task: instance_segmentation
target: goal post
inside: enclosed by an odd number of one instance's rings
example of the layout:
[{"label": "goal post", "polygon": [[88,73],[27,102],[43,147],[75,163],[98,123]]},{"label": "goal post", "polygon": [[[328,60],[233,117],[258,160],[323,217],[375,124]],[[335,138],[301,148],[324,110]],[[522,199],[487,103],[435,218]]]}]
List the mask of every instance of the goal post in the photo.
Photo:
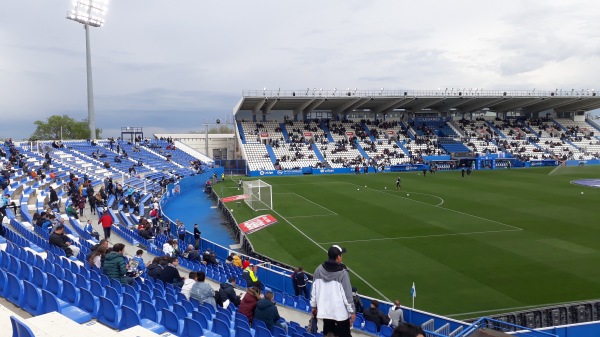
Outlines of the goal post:
[{"label": "goal post", "polygon": [[252,209],[255,211],[272,209],[272,186],[261,180],[253,180],[249,181],[243,181],[243,192],[248,197],[244,199],[245,203]]}]

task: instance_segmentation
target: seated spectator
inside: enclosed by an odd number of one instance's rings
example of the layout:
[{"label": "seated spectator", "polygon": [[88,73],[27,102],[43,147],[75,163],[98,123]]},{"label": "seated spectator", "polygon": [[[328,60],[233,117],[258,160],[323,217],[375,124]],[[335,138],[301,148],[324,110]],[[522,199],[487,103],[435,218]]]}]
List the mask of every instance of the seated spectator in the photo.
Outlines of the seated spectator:
[{"label": "seated spectator", "polygon": [[188,260],[193,261],[201,262],[202,258],[201,260],[200,252],[194,248],[195,247],[191,244],[189,244],[185,252],[184,253],[184,258],[185,256]]},{"label": "seated spectator", "polygon": [[79,254],[80,248],[72,244],[68,236],[64,234],[64,225],[60,224],[55,228],[53,233],[49,236],[49,243],[60,248],[64,250],[67,257],[76,256]]},{"label": "seated spectator", "polygon": [[396,299],[393,306],[389,308],[388,316],[390,319],[390,324],[393,328],[404,322],[403,316],[403,312],[400,305],[400,300]]},{"label": "seated spectator", "polygon": [[236,306],[239,306],[241,301],[239,296],[235,292],[234,288],[235,282],[235,277],[231,276],[228,280],[228,282],[224,282],[220,284],[219,295],[220,302],[216,303],[223,307],[226,301]]},{"label": "seated spectator", "polygon": [[125,248],[124,244],[118,243],[113,246],[113,247],[111,252],[106,255],[105,260],[103,267],[103,273],[110,279],[115,279],[122,284],[127,284],[131,285],[134,283],[134,279],[132,277],[126,276],[127,272],[127,264],[123,255]]},{"label": "seated spectator", "polygon": [[133,261],[137,262],[137,266],[136,269],[140,274],[144,272],[147,268],[145,263],[143,259],[143,255],[144,251],[140,249],[136,251],[136,256],[131,259],[132,263]]},{"label": "seated spectator", "polygon": [[99,246],[96,250],[92,252],[88,259],[88,261],[92,269],[96,268],[96,269],[101,271],[102,270],[102,266],[106,255],[107,247],[103,246]]},{"label": "seated spectator", "polygon": [[162,259],[161,257],[155,257],[151,263],[147,266],[148,276],[156,279],[157,277],[158,279],[159,275],[163,268],[160,263]]},{"label": "seated spectator", "polygon": [[256,287],[249,287],[246,293],[241,300],[240,307],[239,305],[238,312],[242,314],[247,317],[250,324],[252,324],[253,319],[256,308],[258,302],[261,298],[260,289]]},{"label": "seated spectator", "polygon": [[233,257],[233,265],[237,267],[242,268],[242,261],[240,257],[236,254],[234,252]]},{"label": "seated spectator", "polygon": [[242,278],[246,281],[247,285],[247,287],[250,287],[255,286],[262,290],[264,287],[261,281],[259,281],[257,275],[256,277],[257,266],[251,265],[249,261],[244,261],[243,264]]},{"label": "seated spectator", "polygon": [[378,309],[379,303],[377,300],[372,300],[369,308],[364,310],[363,313],[365,320],[370,321],[375,323],[377,327],[377,331],[381,330],[380,329],[381,325],[388,325],[390,320],[388,316]]},{"label": "seated spectator", "polygon": [[175,256],[175,251],[173,246],[173,242],[176,240],[168,240],[163,244],[163,248],[162,249],[164,254],[170,256]]},{"label": "seated spectator", "polygon": [[118,155],[114,157],[114,162],[119,163],[123,162],[122,161],[121,159]]},{"label": "seated spectator", "polygon": [[87,222],[84,228],[84,231],[97,240],[99,240],[99,233],[93,229],[92,225],[91,220],[87,220]]},{"label": "seated spectator", "polygon": [[181,293],[189,300],[191,291],[194,284],[197,283],[197,273],[192,271],[193,272],[190,272],[187,279],[185,279],[183,285],[181,289]]},{"label": "seated spectator", "polygon": [[78,215],[77,211],[72,203],[70,203],[66,208],[65,210],[68,216],[71,216],[76,218],[77,219],[78,219]]},{"label": "seated spectator", "polygon": [[392,337],[425,337],[426,335],[423,329],[419,326],[413,324],[407,323],[401,323],[393,330]]},{"label": "seated spectator", "polygon": [[286,330],[287,330],[287,327],[279,322],[280,318],[274,299],[274,295],[272,291],[267,291],[264,298],[258,301],[255,312],[255,316],[254,319],[259,320],[264,322],[269,330],[273,332],[273,326],[278,326]]},{"label": "seated spectator", "polygon": [[216,308],[215,292],[209,284],[205,282],[205,274],[202,270],[197,273],[197,282],[193,285],[190,293],[190,297],[199,300],[200,304],[204,303],[208,303],[212,305],[212,306]]},{"label": "seated spectator", "polygon": [[210,248],[206,250],[203,255],[203,261],[207,264],[218,265],[219,263],[216,257],[216,254],[210,250]]},{"label": "seated spectator", "polygon": [[160,273],[158,278],[165,283],[169,283],[176,287],[182,287],[184,283],[184,278],[180,276],[179,272],[176,267],[179,265],[177,257],[169,257],[167,261],[168,261],[168,265],[164,267]]}]

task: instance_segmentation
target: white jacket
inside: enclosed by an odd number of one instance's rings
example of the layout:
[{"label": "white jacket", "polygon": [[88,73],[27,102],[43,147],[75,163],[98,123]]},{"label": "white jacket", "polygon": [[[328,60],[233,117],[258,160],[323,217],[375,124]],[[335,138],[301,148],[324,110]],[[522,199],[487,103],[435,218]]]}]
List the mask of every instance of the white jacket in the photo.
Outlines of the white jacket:
[{"label": "white jacket", "polygon": [[312,288],[310,304],[312,308],[317,308],[317,318],[322,319],[330,319],[338,321],[343,321],[348,319],[355,310],[352,298],[352,291],[348,272],[343,265],[330,260],[325,262],[316,269]]}]

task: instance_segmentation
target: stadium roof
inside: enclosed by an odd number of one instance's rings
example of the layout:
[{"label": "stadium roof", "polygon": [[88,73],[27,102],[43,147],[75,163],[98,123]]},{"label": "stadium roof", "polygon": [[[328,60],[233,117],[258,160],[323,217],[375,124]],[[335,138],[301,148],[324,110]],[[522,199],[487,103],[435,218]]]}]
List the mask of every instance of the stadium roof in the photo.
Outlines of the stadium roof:
[{"label": "stadium roof", "polygon": [[271,111],[292,111],[296,114],[303,112],[308,113],[316,110],[321,111],[329,111],[334,114],[347,113],[358,110],[376,113],[385,113],[394,111],[421,112],[446,112],[451,111],[461,113],[488,111],[501,113],[513,111],[520,111],[525,114],[536,113],[553,109],[557,112],[577,112],[593,110],[600,108],[600,97],[594,90],[566,91],[485,91],[477,89],[427,90],[420,91],[402,90],[391,91],[381,90],[372,91],[346,90],[302,89],[304,90],[264,90],[244,91],[241,99],[234,109],[234,114],[243,111],[248,111],[269,113]]}]

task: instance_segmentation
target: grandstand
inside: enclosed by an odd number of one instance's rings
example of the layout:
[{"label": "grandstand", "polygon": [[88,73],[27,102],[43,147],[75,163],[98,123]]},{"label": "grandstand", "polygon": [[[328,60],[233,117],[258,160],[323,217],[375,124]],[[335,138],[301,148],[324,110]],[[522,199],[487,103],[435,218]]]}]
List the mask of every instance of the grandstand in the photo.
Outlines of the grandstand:
[{"label": "grandstand", "polygon": [[[51,187],[58,191],[62,209],[71,203],[66,186],[73,176],[88,180],[96,190],[111,180],[120,183],[136,200],[134,208],[113,195],[106,199],[107,210],[98,207],[97,214],[108,212],[115,221],[114,231],[118,241],[128,243],[130,251],[143,246],[146,258],[163,255],[162,246],[169,237],[160,234],[150,239],[142,237],[135,228],[143,215],[147,218],[156,198],[164,205],[178,188],[196,188],[215,174],[219,176],[224,171],[203,155],[167,140],[157,139],[138,141],[66,141],[58,148],[53,142],[5,143],[3,149],[8,153],[18,150],[27,166],[10,170],[10,184],[3,190],[19,207],[17,212],[7,207],[3,235],[0,239],[0,294],[7,302],[0,306],[0,319],[7,325],[13,315],[14,327],[27,326],[38,336],[57,336],[64,331],[113,335],[170,335],[251,336],[251,331],[237,324],[235,308],[213,311],[185,299],[177,289],[147,277],[137,278],[134,286],[120,286],[89,266],[86,257],[95,241],[83,228],[81,221],[56,209],[50,212],[67,220],[66,231],[81,250],[78,256],[67,258],[64,251],[48,243],[49,234],[34,223],[34,215],[46,209]],[[247,93],[236,107],[236,129],[242,155],[247,161],[247,176],[351,173],[357,167],[372,167],[380,171],[410,171],[434,168],[451,171],[467,164],[477,169],[541,166],[592,164],[600,163],[600,127],[580,112],[600,107],[597,96],[563,96],[552,93],[480,92],[477,96],[464,93],[420,92],[347,92],[337,96],[331,92],[301,96],[299,92],[262,92]],[[405,307],[405,317],[422,326],[430,336],[462,336],[483,328],[514,331],[585,322],[598,319],[599,307],[596,301],[574,305],[501,315],[470,323]],[[240,235],[245,249],[253,255],[245,257],[262,266],[258,274],[276,294],[276,299],[291,327],[286,336],[307,335],[303,326],[308,319],[309,305],[303,297],[293,296],[289,277],[290,269],[253,250],[247,236]],[[181,272],[204,270],[213,285],[235,276],[241,292],[245,286],[240,270],[225,264],[216,267],[195,263],[180,257]],[[551,335],[559,335],[558,329],[570,329],[581,336],[598,331],[598,326],[576,325],[552,330]],[[222,260],[232,251],[203,238],[202,247],[210,247]],[[356,334],[380,336],[359,318],[354,326]],[[240,234],[232,211],[219,201],[219,209]],[[48,176],[41,178],[28,173],[39,169]],[[9,157],[0,159],[4,168],[12,161]],[[180,246],[194,240],[190,232]],[[86,210],[86,218],[94,217]],[[166,223],[174,223],[165,215]]]}]

